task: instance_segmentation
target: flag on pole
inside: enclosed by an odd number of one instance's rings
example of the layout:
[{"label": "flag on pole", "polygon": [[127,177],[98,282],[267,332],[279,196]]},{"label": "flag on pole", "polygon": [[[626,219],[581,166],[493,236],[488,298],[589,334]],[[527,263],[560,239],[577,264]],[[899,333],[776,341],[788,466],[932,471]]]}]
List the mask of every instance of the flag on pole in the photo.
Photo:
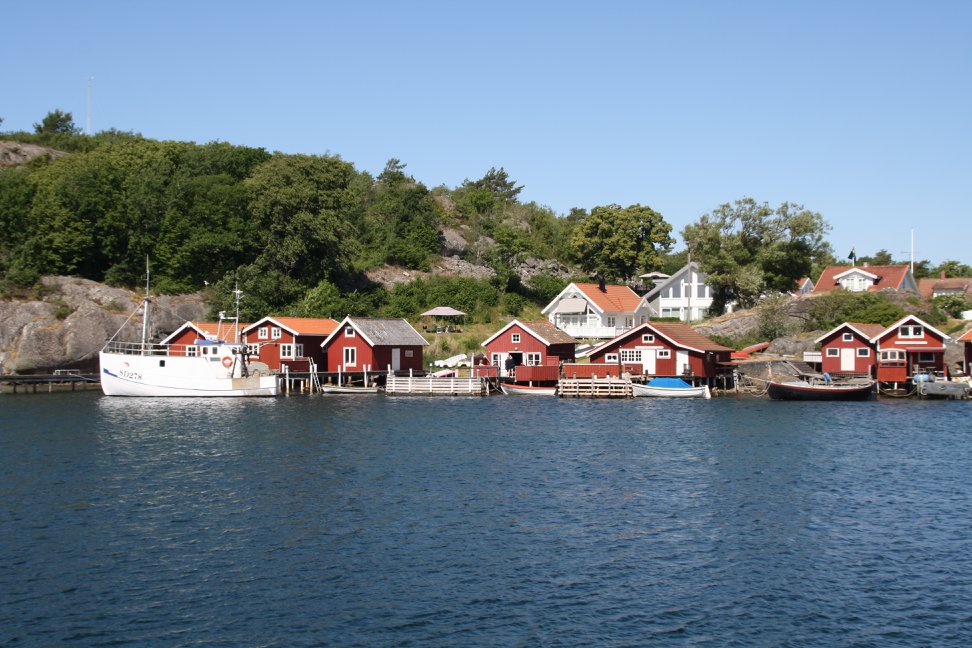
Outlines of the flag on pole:
[{"label": "flag on pole", "polygon": [[852,249],[849,255],[848,254],[848,259],[852,261],[851,262],[856,264],[857,257],[855,249],[855,247],[852,247]]}]

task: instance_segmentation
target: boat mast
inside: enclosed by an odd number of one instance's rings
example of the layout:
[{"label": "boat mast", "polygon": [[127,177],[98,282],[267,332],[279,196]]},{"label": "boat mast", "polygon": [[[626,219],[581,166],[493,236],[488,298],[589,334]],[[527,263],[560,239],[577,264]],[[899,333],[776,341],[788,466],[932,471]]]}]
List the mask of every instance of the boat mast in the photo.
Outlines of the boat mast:
[{"label": "boat mast", "polygon": [[235,321],[234,340],[238,343],[240,342],[239,333],[239,311],[240,301],[242,294],[238,287],[238,281],[233,292],[235,303]]},{"label": "boat mast", "polygon": [[145,355],[146,351],[146,345],[148,337],[148,330],[150,299],[149,295],[150,285],[150,277],[149,258],[146,254],[146,281],[145,296],[143,304],[143,320],[141,346],[142,354]]}]

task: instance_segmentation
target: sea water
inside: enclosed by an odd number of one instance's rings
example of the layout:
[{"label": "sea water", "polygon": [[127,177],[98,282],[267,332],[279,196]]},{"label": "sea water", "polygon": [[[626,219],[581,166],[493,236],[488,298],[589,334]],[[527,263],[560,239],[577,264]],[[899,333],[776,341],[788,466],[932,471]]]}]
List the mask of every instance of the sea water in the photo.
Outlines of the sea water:
[{"label": "sea water", "polygon": [[0,397],[0,645],[452,646],[833,645],[971,645],[972,633],[972,404],[965,402],[877,401],[858,403],[794,403],[752,399],[583,401],[540,397],[438,398],[337,395],[267,399],[128,399],[83,393]]}]

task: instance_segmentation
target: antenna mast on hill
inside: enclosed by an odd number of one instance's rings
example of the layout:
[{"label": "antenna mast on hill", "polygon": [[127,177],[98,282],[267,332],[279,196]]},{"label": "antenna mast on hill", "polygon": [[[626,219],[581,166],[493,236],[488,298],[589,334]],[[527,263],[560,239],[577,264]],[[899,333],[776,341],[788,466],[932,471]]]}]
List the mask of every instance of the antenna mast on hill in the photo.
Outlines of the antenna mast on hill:
[{"label": "antenna mast on hill", "polygon": [[92,105],[93,83],[94,77],[92,76],[88,78],[87,95],[86,127],[86,133],[89,137],[91,134],[91,119]]}]

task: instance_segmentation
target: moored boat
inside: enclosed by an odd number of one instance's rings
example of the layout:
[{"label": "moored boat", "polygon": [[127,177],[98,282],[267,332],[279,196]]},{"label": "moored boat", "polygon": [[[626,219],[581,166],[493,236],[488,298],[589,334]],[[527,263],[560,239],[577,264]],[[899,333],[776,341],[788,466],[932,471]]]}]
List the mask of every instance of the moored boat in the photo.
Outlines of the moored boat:
[{"label": "moored boat", "polygon": [[633,383],[632,388],[634,397],[666,397],[711,399],[711,393],[707,385],[695,387],[679,378],[654,378],[646,384]]},{"label": "moored boat", "polygon": [[556,395],[556,387],[544,386],[535,386],[523,385],[512,383],[501,383],[500,388],[503,393],[509,395],[535,395],[552,396]]},{"label": "moored boat", "polygon": [[[110,339],[99,354],[101,387],[104,395],[112,396],[178,397],[216,397],[275,396],[278,392],[277,376],[271,374],[267,365],[249,360],[247,346],[239,342],[238,330],[235,342],[197,339],[194,344],[151,344],[146,341],[148,328],[150,304],[148,282],[143,307],[142,343],[118,342]],[[238,329],[238,306],[241,293],[236,290],[237,307],[236,328]]]},{"label": "moored boat", "polygon": [[872,397],[874,390],[874,381],[841,384],[833,383],[812,383],[805,380],[790,380],[788,381],[768,381],[767,393],[772,400],[803,400],[807,401],[826,400],[866,400]]}]

